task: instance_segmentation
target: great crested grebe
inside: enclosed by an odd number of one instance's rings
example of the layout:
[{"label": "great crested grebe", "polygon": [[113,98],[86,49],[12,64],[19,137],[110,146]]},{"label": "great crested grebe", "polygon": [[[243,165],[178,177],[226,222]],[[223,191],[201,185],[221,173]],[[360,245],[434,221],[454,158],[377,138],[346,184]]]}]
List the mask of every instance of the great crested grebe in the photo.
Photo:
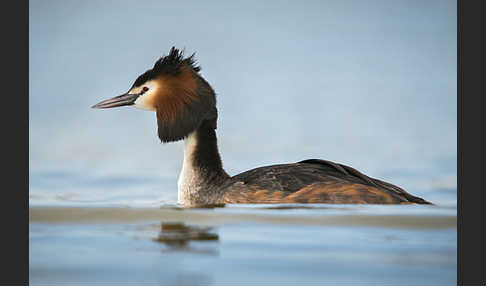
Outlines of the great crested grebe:
[{"label": "great crested grebe", "polygon": [[217,113],[215,93],[210,85],[199,73],[200,67],[195,64],[194,55],[187,57],[173,46],[168,55],[157,60],[153,68],[139,76],[127,93],[95,104],[92,108],[109,108],[132,105],[135,107],[156,112],[159,139],[164,143],[184,140],[184,160],[178,183],[178,204],[193,206],[230,203],[322,203],[345,204],[431,204],[421,198],[413,196],[395,185],[369,177],[348,166],[324,160],[310,159],[295,163],[266,166],[250,170],[234,176],[228,175],[223,168],[217,145],[216,131],[217,121]]}]

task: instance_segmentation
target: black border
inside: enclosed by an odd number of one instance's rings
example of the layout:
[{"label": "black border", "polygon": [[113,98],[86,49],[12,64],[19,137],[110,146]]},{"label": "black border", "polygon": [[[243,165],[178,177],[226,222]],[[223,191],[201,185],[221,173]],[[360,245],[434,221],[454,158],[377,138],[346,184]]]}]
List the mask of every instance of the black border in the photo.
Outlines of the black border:
[{"label": "black border", "polygon": [[485,130],[484,106],[481,101],[485,94],[484,89],[485,75],[484,71],[485,63],[483,54],[486,50],[484,38],[484,9],[478,5],[479,1],[466,1],[458,0],[458,124],[458,270],[458,285],[479,285],[484,284],[484,246],[486,238],[483,231],[485,214],[484,215],[485,190],[480,180],[485,177],[484,156],[484,149],[486,142],[484,134]]},{"label": "black border", "polygon": [[28,96],[29,80],[28,60],[29,56],[28,44],[29,36],[29,17],[28,0],[2,2],[2,15],[0,24],[3,30],[2,37],[2,110],[1,114],[3,126],[2,131],[3,170],[2,175],[2,208],[3,232],[2,238],[4,251],[3,256],[4,265],[2,281],[7,284],[28,285],[29,281],[29,257],[28,253],[29,247],[28,201],[29,185],[28,177],[29,151],[29,100]]},{"label": "black border", "polygon": [[485,94],[484,89],[485,75],[484,71],[485,63],[483,54],[486,50],[486,46],[484,42],[484,9],[478,5],[479,1],[466,1],[458,0],[458,98],[457,102],[458,110],[458,208],[458,257],[458,285],[484,285],[484,246],[486,239],[483,229],[484,228],[485,190],[480,180],[485,177],[484,156],[484,146],[486,146],[485,131],[484,106],[481,101]]}]

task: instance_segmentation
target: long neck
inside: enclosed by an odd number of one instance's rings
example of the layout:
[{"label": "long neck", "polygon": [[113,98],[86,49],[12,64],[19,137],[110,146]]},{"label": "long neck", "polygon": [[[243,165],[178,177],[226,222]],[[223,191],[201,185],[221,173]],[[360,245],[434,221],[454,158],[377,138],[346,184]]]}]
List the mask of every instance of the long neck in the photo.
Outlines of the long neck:
[{"label": "long neck", "polygon": [[209,121],[203,121],[199,128],[188,135],[184,141],[184,158],[183,165],[178,182],[178,203],[183,205],[210,204],[216,203],[221,195],[218,190],[221,185],[231,177],[223,170],[221,159],[218,151],[216,133]]}]

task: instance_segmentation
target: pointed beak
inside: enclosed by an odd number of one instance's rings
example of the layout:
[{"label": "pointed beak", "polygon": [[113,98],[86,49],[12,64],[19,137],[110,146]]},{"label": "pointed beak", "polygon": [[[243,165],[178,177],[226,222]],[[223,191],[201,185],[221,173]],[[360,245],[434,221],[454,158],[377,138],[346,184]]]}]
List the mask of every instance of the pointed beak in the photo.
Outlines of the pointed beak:
[{"label": "pointed beak", "polygon": [[119,106],[133,105],[136,100],[140,95],[141,94],[129,94],[127,93],[113,98],[102,101],[92,106],[92,108],[100,108],[98,109],[106,108],[121,107]]}]

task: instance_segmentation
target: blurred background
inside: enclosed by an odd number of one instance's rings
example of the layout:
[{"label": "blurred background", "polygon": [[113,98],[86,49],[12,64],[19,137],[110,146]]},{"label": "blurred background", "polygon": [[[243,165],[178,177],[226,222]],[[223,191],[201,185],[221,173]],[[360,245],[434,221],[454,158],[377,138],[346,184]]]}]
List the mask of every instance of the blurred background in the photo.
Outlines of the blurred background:
[{"label": "blurred background", "polygon": [[30,204],[82,204],[155,205],[177,202],[177,179],[182,166],[183,142],[161,144],[157,136],[155,113],[129,107],[110,110],[96,110],[89,107],[100,101],[126,92],[138,75],[151,68],[156,60],[167,53],[172,46],[185,49],[187,56],[196,51],[196,58],[202,69],[201,74],[213,87],[217,94],[219,117],[217,132],[224,168],[232,175],[260,166],[317,158],[325,159],[349,165],[370,176],[397,184],[413,194],[439,204],[456,204],[456,1],[446,0],[414,1],[410,0],[380,1],[230,1],[115,1],[31,0],[29,13],[30,169]]}]

